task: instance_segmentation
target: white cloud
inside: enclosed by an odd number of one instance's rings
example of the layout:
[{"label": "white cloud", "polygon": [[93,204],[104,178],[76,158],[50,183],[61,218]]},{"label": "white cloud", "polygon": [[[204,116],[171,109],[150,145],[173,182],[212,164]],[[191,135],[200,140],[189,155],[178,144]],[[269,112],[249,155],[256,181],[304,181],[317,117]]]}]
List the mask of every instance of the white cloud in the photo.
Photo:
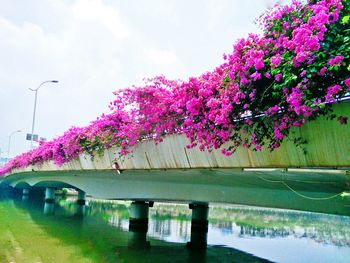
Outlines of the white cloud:
[{"label": "white cloud", "polygon": [[108,6],[99,0],[80,0],[72,6],[72,10],[75,18],[83,20],[91,20],[95,22],[99,22],[101,23],[112,32],[114,36],[121,39],[126,39],[129,35],[129,31],[127,27],[124,22],[123,22],[117,9],[110,6]]},{"label": "white cloud", "polygon": [[174,52],[170,51],[166,51],[154,49],[155,48],[151,48],[145,51],[146,59],[150,60],[159,66],[168,66],[177,62],[178,62],[178,60]]}]

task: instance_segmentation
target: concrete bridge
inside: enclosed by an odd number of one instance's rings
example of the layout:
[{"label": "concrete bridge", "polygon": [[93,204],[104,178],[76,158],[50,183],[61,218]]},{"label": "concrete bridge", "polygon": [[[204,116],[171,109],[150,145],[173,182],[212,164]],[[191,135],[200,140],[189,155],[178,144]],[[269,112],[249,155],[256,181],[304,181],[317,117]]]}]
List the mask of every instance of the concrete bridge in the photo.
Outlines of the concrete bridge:
[{"label": "concrete bridge", "polygon": [[[97,198],[109,199],[132,200],[131,220],[147,223],[148,217],[148,208],[156,201],[187,202],[193,210],[193,224],[200,226],[208,222],[208,204],[212,202],[230,203],[279,208],[350,215],[350,198],[344,198],[350,190],[350,125],[340,125],[337,120],[328,120],[321,116],[318,120],[310,122],[300,128],[294,128],[295,135],[307,139],[306,154],[291,141],[284,142],[279,149],[272,152],[266,151],[256,152],[242,148],[230,157],[223,156],[220,151],[202,152],[196,148],[187,150],[188,139],[182,135],[171,135],[166,137],[163,142],[157,145],[151,141],[140,142],[135,148],[133,156],[121,159],[116,148],[107,149],[102,157],[84,155],[60,167],[51,162],[15,170],[0,179],[0,185],[23,189],[23,194],[27,195],[31,188],[46,188],[47,208],[54,202],[55,189],[66,188],[76,188],[79,192],[78,204],[85,206],[85,193]],[[342,101],[333,106],[337,115],[350,117],[350,101]]]}]

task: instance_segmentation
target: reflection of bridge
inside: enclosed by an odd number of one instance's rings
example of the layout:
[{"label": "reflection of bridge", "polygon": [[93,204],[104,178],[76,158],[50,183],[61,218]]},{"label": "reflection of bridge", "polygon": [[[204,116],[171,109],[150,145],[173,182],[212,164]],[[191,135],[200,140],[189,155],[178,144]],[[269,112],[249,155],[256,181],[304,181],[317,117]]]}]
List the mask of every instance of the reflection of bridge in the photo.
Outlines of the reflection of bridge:
[{"label": "reflection of bridge", "polygon": [[[236,262],[237,260],[245,262],[268,262],[268,261],[239,250],[218,246],[210,246],[205,250],[186,250],[183,245],[166,241],[148,236],[145,229],[133,229],[128,232],[119,227],[109,223],[102,216],[104,212],[88,216],[83,219],[77,216],[72,216],[74,212],[74,207],[66,207],[61,204],[56,204],[55,216],[46,217],[40,212],[42,201],[32,199],[28,202],[22,202],[17,200],[13,203],[15,207],[20,208],[16,213],[23,209],[26,214],[25,218],[39,226],[44,226],[40,229],[47,233],[49,237],[54,237],[56,241],[52,246],[59,246],[56,242],[72,246],[85,246],[89,249],[87,255],[91,255],[95,259],[100,262],[105,262],[107,258],[109,262],[169,262],[169,255],[174,255],[174,260],[181,262]],[[45,248],[51,249],[50,244],[46,244]],[[99,204],[91,205],[95,209]],[[69,227],[64,227],[64,225],[69,225]]]},{"label": "reflection of bridge", "polygon": [[[265,151],[257,152],[241,148],[232,157],[226,157],[216,150],[211,153],[185,148],[189,141],[182,135],[172,135],[165,138],[164,142],[156,145],[151,141],[144,142],[135,147],[132,157],[120,160],[117,149],[107,149],[102,157],[92,159],[88,156],[82,155],[78,159],[59,167],[50,162],[12,171],[12,173],[1,179],[0,185],[22,188],[25,194],[32,187],[46,188],[46,199],[48,204],[54,200],[54,189],[66,187],[79,189],[79,203],[84,206],[85,192],[97,198],[134,200],[131,211],[131,217],[140,222],[147,222],[148,208],[155,201],[182,201],[191,203],[193,224],[207,224],[208,202],[233,203],[331,213],[349,215],[349,202],[338,194],[349,189],[350,145],[350,125],[340,125],[337,121],[321,118],[294,130],[296,137],[301,136],[308,141],[306,154],[290,140],[283,143],[280,148],[272,152]],[[350,101],[344,101],[333,107],[338,115],[350,117]]]},{"label": "reflection of bridge", "polygon": [[[224,233],[241,237],[279,238],[292,237],[296,239],[307,239],[323,244],[333,244],[337,246],[350,246],[350,217],[346,217],[324,214],[303,212],[291,210],[284,210],[263,208],[235,205],[226,205],[222,206],[216,205],[211,207],[210,220],[210,227]],[[150,236],[160,239],[166,237],[179,237],[180,242],[185,242],[190,236],[191,231],[190,216],[184,204],[179,204],[157,203],[150,211],[150,216],[151,222],[149,228]],[[102,213],[109,216],[109,224],[125,230],[128,228],[128,216],[129,216],[127,204],[111,201],[103,202],[96,200],[90,199],[86,214],[97,216]],[[73,199],[72,201],[64,201],[59,205],[73,212],[76,210],[76,204]]]}]

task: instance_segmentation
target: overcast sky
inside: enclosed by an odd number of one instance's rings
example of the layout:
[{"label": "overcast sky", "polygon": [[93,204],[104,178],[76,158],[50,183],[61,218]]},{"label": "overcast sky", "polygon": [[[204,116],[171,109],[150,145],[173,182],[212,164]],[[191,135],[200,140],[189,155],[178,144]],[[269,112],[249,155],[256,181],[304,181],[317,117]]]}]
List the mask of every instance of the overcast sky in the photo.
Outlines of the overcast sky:
[{"label": "overcast sky", "polygon": [[250,1],[236,0],[118,0],[61,0],[0,0],[0,146],[3,156],[7,156],[8,139],[11,132],[17,130],[24,131],[13,136],[10,155],[13,156],[29,149],[29,143],[25,139],[25,134],[30,133],[33,113],[34,95],[28,88],[35,89],[42,81],[54,79],[60,80],[58,84],[46,84],[38,94],[38,100],[35,133],[50,139],[60,135],[71,126],[81,126],[87,124],[101,114],[108,111],[108,104],[113,98],[113,91],[135,84],[140,84],[143,78],[163,74],[170,78],[179,78],[186,79],[190,76],[196,76],[222,63],[222,53],[231,51],[234,40],[245,36],[250,32],[258,32],[258,28],[254,21],[265,9],[274,4],[277,0],[254,0]]}]

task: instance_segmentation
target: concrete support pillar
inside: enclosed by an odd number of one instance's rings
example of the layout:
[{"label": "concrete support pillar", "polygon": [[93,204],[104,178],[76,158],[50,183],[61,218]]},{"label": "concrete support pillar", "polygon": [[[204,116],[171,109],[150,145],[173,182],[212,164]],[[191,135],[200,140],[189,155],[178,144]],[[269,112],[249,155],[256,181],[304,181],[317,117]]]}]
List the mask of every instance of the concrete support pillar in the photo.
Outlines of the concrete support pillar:
[{"label": "concrete support pillar", "polygon": [[54,203],[55,197],[55,189],[50,187],[47,187],[45,191],[45,203]]},{"label": "concrete support pillar", "polygon": [[85,211],[86,203],[86,193],[84,191],[80,191],[79,189],[78,193],[77,206],[77,215],[84,215]]},{"label": "concrete support pillar", "polygon": [[150,243],[147,239],[148,221],[149,211],[149,207],[153,207],[154,202],[150,201],[149,202],[141,201],[133,201],[130,207],[129,229],[130,237],[129,235],[128,247],[132,249],[150,248]]},{"label": "concrete support pillar", "polygon": [[44,214],[52,214],[54,211],[55,192],[55,189],[50,187],[47,187],[45,191],[45,199],[44,210]]},{"label": "concrete support pillar", "polygon": [[151,242],[147,241],[147,228],[138,228],[132,227],[130,228],[129,229],[129,234],[128,247],[132,249],[140,249],[145,248],[143,249],[150,248],[150,243]]},{"label": "concrete support pillar", "polygon": [[78,193],[78,198],[77,203],[81,205],[85,205],[86,199],[86,193],[83,191],[79,190]]},{"label": "concrete support pillar", "polygon": [[187,247],[190,248],[206,248],[207,244],[208,221],[209,206],[205,203],[194,203],[189,205],[189,208],[192,209],[191,231],[191,235],[190,242],[187,243]]},{"label": "concrete support pillar", "polygon": [[29,188],[23,188],[22,193],[22,201],[27,201],[29,198]]},{"label": "concrete support pillar", "polygon": [[208,220],[209,208],[208,204],[203,204],[195,203],[189,205],[189,208],[192,209],[192,213],[191,228],[198,228],[208,230]]},{"label": "concrete support pillar", "polygon": [[153,202],[137,201],[133,201],[130,207],[129,229],[129,230],[137,228],[142,228],[147,230],[148,226],[148,219],[149,207],[153,207]]}]

